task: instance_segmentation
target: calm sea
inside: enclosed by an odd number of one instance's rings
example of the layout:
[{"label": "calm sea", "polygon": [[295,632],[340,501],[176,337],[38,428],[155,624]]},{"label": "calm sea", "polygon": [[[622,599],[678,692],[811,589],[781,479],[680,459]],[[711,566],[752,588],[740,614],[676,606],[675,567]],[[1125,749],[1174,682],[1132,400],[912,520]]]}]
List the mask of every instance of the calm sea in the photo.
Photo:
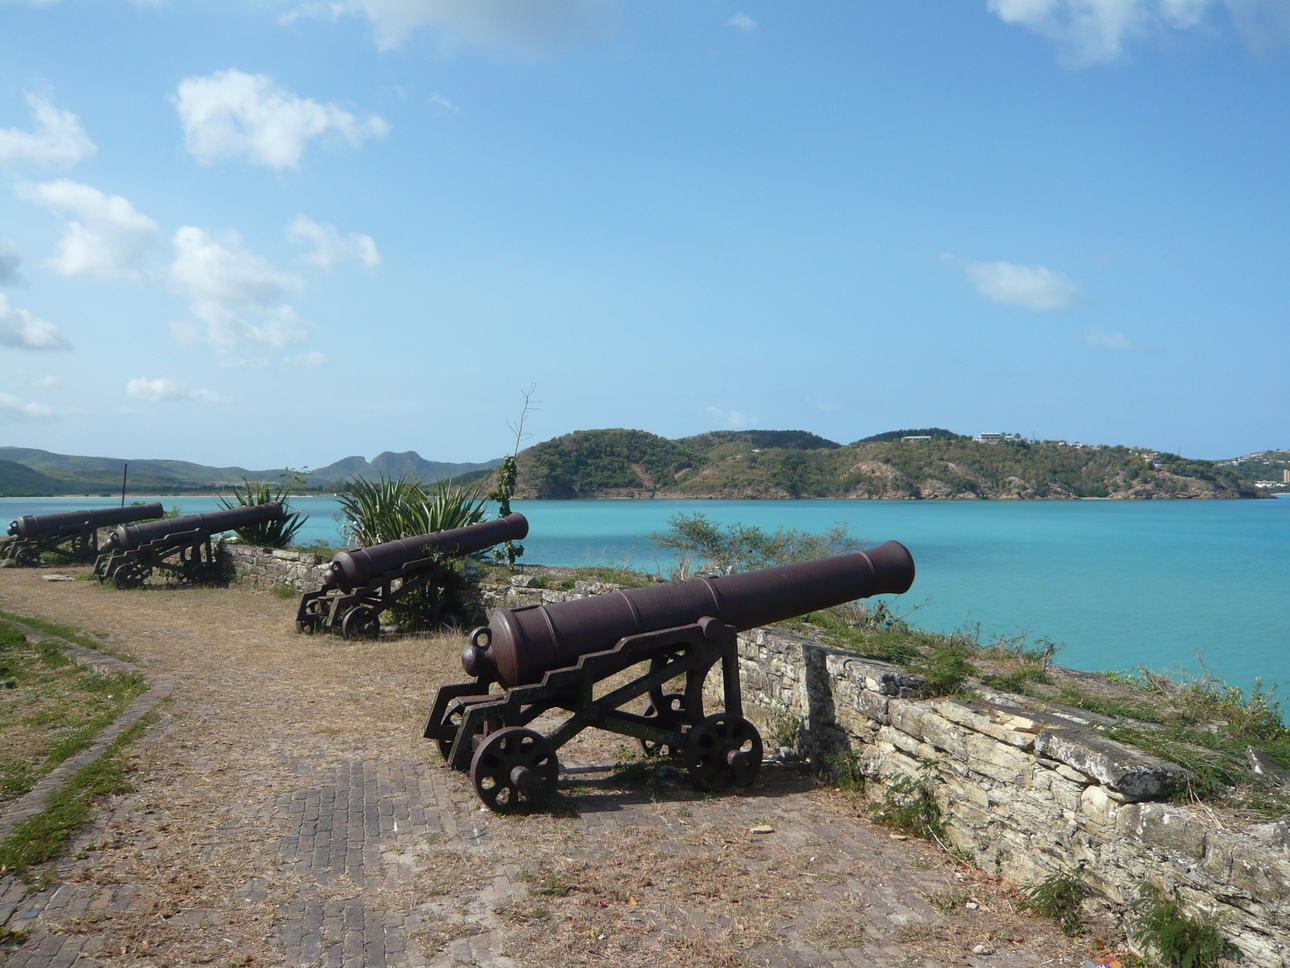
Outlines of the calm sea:
[{"label": "calm sea", "polygon": [[[895,602],[917,624],[942,632],[979,623],[984,637],[1022,634],[1056,640],[1061,664],[1084,670],[1128,670],[1136,667],[1197,673],[1203,668],[1245,689],[1257,678],[1290,686],[1290,499],[1236,501],[1120,502],[1108,501],[996,502],[688,501],[656,500],[515,502],[531,523],[523,561],[572,566],[611,562],[666,575],[672,562],[653,548],[649,533],[665,530],[672,514],[702,512],[717,522],[819,531],[839,522],[870,544],[893,538],[909,546],[919,569],[913,589]],[[311,514],[300,540],[339,543],[333,498],[300,498],[294,505]],[[20,514],[108,505],[91,499],[0,499],[0,526]],[[215,498],[162,498],[188,514],[216,508]]]}]

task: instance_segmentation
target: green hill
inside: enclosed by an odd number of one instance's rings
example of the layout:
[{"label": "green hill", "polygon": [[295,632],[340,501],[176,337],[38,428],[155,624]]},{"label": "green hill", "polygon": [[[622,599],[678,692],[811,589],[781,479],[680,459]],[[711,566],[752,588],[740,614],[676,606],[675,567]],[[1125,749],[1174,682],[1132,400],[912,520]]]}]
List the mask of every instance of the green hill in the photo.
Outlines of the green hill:
[{"label": "green hill", "polygon": [[929,499],[1240,498],[1260,496],[1258,489],[1242,479],[1234,466],[1117,446],[1069,446],[1062,442],[1032,442],[1015,439],[987,443],[937,428],[924,431],[894,431],[844,445],[799,431],[714,432],[673,441],[643,431],[622,429],[579,431],[534,446],[520,453],[518,497],[551,498],[624,497]]},{"label": "green hill", "polygon": [[66,493],[68,489],[65,483],[40,473],[14,461],[0,459],[0,497],[29,496],[51,496]]}]

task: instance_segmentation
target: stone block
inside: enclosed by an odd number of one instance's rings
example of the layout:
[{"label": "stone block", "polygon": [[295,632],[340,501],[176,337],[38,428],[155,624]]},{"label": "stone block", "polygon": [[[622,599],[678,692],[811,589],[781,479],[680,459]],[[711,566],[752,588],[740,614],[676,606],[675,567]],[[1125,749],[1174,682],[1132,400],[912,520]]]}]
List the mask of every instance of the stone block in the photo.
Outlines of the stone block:
[{"label": "stone block", "polygon": [[1202,826],[1179,809],[1170,805],[1158,803],[1142,803],[1128,832],[1139,841],[1152,847],[1199,861],[1205,856],[1207,832]]},{"label": "stone block", "polygon": [[1231,853],[1232,861],[1230,877],[1231,886],[1242,893],[1269,906],[1281,905],[1290,899],[1290,866],[1284,861],[1277,861],[1270,857],[1268,851],[1260,845],[1243,840],[1232,842]]},{"label": "stone block", "polygon": [[1187,772],[1178,766],[1140,753],[1084,730],[1045,729],[1037,735],[1034,748],[1036,752],[1070,767],[1130,800],[1165,799],[1187,776]]},{"label": "stone block", "polygon": [[959,761],[967,761],[966,734],[960,726],[945,719],[929,709],[922,717],[922,738],[924,742],[946,753]]},{"label": "stone block", "polygon": [[1114,827],[1119,808],[1119,804],[1109,798],[1100,786],[1090,785],[1084,789],[1081,795],[1080,812],[1090,823],[1109,828]]},{"label": "stone block", "polygon": [[1027,785],[1033,760],[1029,755],[1017,751],[1014,747],[978,733],[968,733],[965,737],[966,761],[970,768],[997,780],[1021,786]]},{"label": "stone block", "polygon": [[895,701],[888,704],[890,720],[892,727],[917,740],[922,738],[922,722],[927,712],[926,708],[916,703],[907,701]]}]

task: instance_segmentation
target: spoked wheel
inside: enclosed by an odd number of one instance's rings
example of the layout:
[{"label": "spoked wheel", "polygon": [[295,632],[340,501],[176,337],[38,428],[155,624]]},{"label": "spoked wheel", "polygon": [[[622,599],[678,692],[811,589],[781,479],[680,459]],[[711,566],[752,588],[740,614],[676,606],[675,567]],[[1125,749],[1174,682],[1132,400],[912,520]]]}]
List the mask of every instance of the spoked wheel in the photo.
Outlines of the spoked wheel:
[{"label": "spoked wheel", "polygon": [[555,792],[559,766],[557,757],[543,737],[534,731],[521,727],[507,727],[487,735],[475,752],[471,765],[471,779],[482,802],[494,812],[509,812],[531,805],[539,799]]},{"label": "spoked wheel", "polygon": [[[456,736],[461,730],[465,713],[471,705],[458,699],[452,701],[445,712],[442,723],[445,732],[451,730],[452,738],[440,738],[436,741],[440,752],[445,761],[449,761],[450,752]],[[482,726],[475,731],[476,736],[482,734]]]},{"label": "spoked wheel", "polygon": [[349,610],[342,619],[341,628],[343,638],[348,640],[361,638],[376,639],[379,635],[380,628],[378,616],[373,610],[360,606]]},{"label": "spoked wheel", "polygon": [[[656,719],[658,727],[668,730],[675,730],[678,724],[686,719],[686,706],[684,693],[671,693],[651,694],[642,708],[641,715],[647,718]],[[669,744],[640,738],[639,742],[644,753],[648,756],[667,755],[672,756],[678,755],[680,751]],[[656,703],[661,699],[661,706]]]},{"label": "spoked wheel", "polygon": [[709,716],[691,729],[685,756],[687,769],[694,783],[703,790],[720,791],[751,785],[761,766],[763,750],[762,740],[756,728],[747,719],[725,713]]},{"label": "spoked wheel", "polygon": [[297,619],[295,625],[297,633],[312,634],[318,631],[326,615],[327,609],[324,602],[320,600],[311,600],[305,604],[303,611],[303,617]]},{"label": "spoked wheel", "polygon": [[120,563],[111,573],[111,578],[115,586],[119,589],[130,589],[142,587],[151,573],[151,568],[142,565],[135,561],[127,560]]}]

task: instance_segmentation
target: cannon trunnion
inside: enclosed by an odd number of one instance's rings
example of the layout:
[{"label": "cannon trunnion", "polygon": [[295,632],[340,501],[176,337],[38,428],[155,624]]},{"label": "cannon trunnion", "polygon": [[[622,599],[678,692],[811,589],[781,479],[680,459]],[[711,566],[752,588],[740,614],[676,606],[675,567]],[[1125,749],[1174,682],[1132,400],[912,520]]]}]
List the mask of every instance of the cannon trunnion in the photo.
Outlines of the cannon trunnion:
[{"label": "cannon trunnion", "polygon": [[[340,631],[344,638],[375,638],[379,633],[381,612],[396,606],[428,622],[437,620],[444,589],[456,577],[446,559],[469,555],[507,540],[521,540],[528,534],[528,522],[522,514],[513,513],[505,517],[461,527],[337,553],[325,571],[322,588],[302,594],[296,618],[296,632]],[[412,594],[422,589],[437,592],[417,597]]]},{"label": "cannon trunnion", "polygon": [[121,525],[108,538],[105,549],[96,562],[94,572],[100,582],[112,581],[118,588],[140,587],[154,571],[160,571],[183,582],[216,581],[221,575],[221,568],[215,557],[211,539],[214,534],[282,518],[285,510],[278,501],[131,525]]},{"label": "cannon trunnion", "polygon": [[[647,753],[663,752],[682,757],[693,782],[702,789],[718,791],[752,784],[762,764],[762,741],[756,728],[743,716],[737,650],[737,633],[870,595],[906,592],[914,579],[914,559],[894,540],[865,551],[758,571],[628,590],[547,605],[495,610],[488,626],[473,630],[461,661],[472,681],[441,686],[424,731],[454,769],[469,770],[479,798],[493,810],[515,809],[554,789],[558,772],[557,749],[590,726],[638,739]],[[724,711],[704,716],[704,686],[708,673],[720,663]],[[568,715],[546,736],[533,728],[536,719],[551,711]],[[597,697],[596,684],[630,671],[632,677]],[[669,682],[683,680],[681,692],[668,691]],[[636,713],[623,707],[644,701]]]},{"label": "cannon trunnion", "polygon": [[9,524],[7,531],[12,538],[0,545],[0,560],[27,567],[40,565],[43,554],[49,553],[70,562],[86,562],[95,560],[99,552],[97,529],[134,521],[161,518],[165,511],[159,501],[144,505],[135,505],[21,516]]}]

